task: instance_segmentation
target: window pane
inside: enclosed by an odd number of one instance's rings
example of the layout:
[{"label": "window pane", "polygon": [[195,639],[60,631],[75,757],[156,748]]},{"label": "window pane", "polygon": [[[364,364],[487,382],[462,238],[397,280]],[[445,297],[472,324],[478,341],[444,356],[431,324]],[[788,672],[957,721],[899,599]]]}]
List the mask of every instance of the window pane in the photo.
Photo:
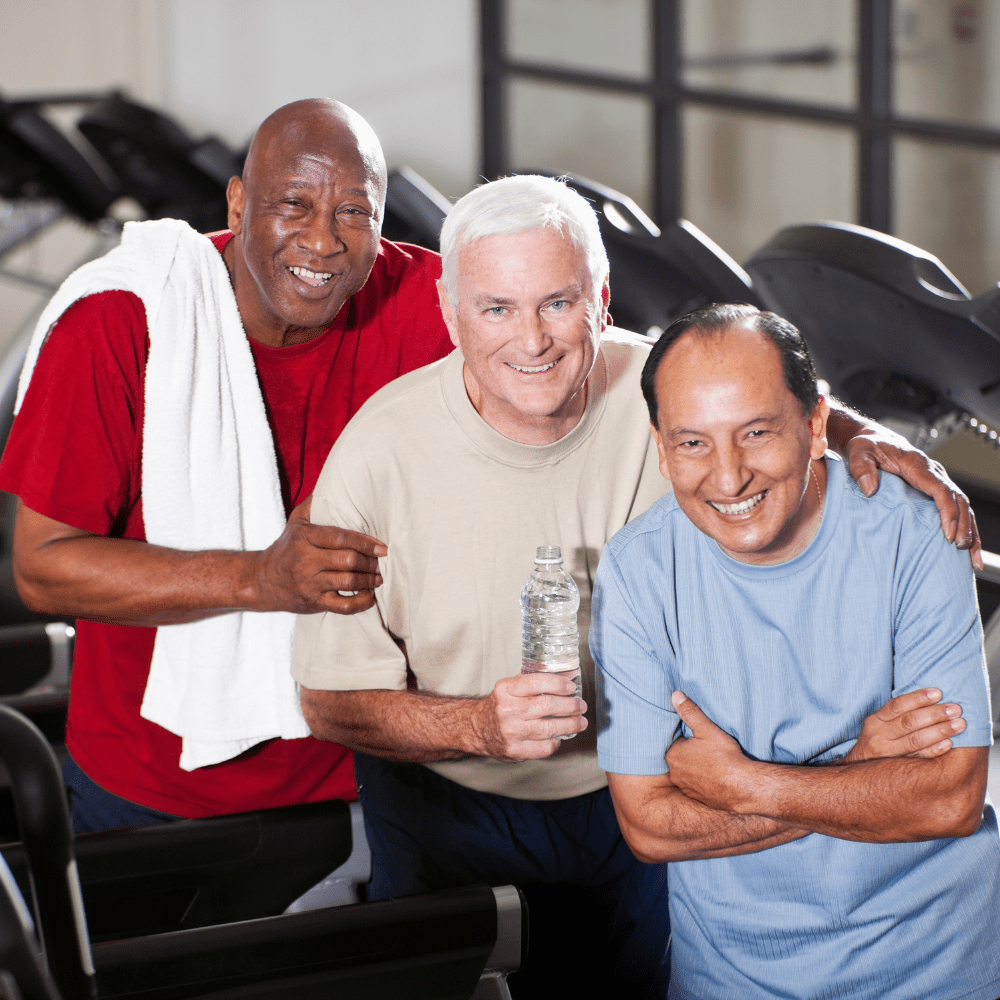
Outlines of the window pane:
[{"label": "window pane", "polygon": [[513,80],[509,85],[511,134],[510,139],[511,160],[516,170],[539,169],[577,174],[610,186],[630,196],[646,211],[650,210],[649,136],[651,131],[651,118],[648,103],[644,98],[614,95],[568,86]]},{"label": "window pane", "polygon": [[979,294],[996,284],[1000,276],[1000,155],[910,140],[897,140],[894,150],[894,206],[896,235],[939,257],[973,295]]},{"label": "window pane", "polygon": [[780,228],[791,223],[820,220],[853,221],[855,217],[855,180],[856,140],[849,130],[688,108],[684,116],[684,215],[741,263]]},{"label": "window pane", "polygon": [[907,116],[947,119],[969,124],[1000,126],[1000,73],[995,56],[1000,39],[1000,0],[980,0],[944,3],[939,0],[894,0],[893,13],[895,61],[894,98],[896,112]]},{"label": "window pane", "polygon": [[[852,0],[699,0],[683,4],[684,81],[688,86],[730,90],[812,102],[846,105],[855,103],[856,3]],[[817,61],[806,60],[809,53]]]},{"label": "window pane", "polygon": [[507,0],[508,54],[515,58],[642,78],[650,75],[648,0]]}]

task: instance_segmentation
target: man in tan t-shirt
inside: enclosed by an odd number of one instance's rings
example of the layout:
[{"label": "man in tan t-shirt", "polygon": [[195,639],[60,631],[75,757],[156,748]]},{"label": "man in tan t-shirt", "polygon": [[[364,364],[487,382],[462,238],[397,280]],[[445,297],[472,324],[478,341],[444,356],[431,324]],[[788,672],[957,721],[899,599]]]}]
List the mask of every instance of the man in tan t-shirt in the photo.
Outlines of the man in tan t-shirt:
[{"label": "man in tan t-shirt", "polygon": [[[597,756],[591,715],[593,666],[587,646],[591,584],[602,549],[611,536],[669,488],[660,475],[638,378],[649,348],[643,338],[608,330],[608,264],[593,211],[579,195],[551,178],[515,177],[487,184],[458,201],[442,231],[441,309],[458,351],[442,361],[399,379],[372,397],[342,433],[317,483],[310,517],[373,535],[389,545],[375,607],[351,617],[302,616],[297,627],[293,672],[302,687],[302,706],[314,734],[352,746],[373,862],[369,899],[474,883],[516,883],[529,895],[533,954],[512,987],[517,997],[554,989],[615,989],[615,995],[664,995],[667,922],[665,867],[640,865],[622,840]],[[581,592],[580,628],[584,699],[564,676],[520,673],[520,586],[531,570],[537,545],[559,545]],[[872,726],[852,753],[885,754],[911,751],[900,713],[924,705],[919,694]],[[925,696],[920,747],[938,746],[945,736],[943,708]],[[840,412],[840,443],[869,427]]]}]

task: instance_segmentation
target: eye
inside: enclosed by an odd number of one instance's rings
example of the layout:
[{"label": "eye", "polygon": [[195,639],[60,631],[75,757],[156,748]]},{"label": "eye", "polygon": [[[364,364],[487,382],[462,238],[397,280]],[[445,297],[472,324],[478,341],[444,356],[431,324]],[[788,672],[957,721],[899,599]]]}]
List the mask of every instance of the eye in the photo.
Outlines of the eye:
[{"label": "eye", "polygon": [[691,439],[679,442],[678,447],[682,449],[693,449],[701,446],[705,443],[699,439]]},{"label": "eye", "polygon": [[498,305],[487,308],[484,312],[484,314],[492,318],[500,318],[507,312],[506,307]]},{"label": "eye", "polygon": [[564,311],[569,308],[570,304],[569,300],[561,299],[560,300],[556,300],[549,304],[547,308],[557,312]]}]

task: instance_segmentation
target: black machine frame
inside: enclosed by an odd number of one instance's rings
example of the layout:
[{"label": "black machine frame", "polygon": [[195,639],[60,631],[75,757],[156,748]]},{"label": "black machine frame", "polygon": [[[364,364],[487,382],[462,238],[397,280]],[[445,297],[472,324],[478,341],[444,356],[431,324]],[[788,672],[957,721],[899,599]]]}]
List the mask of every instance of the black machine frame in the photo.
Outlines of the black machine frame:
[{"label": "black machine frame", "polygon": [[[507,82],[516,78],[561,83],[592,90],[644,96],[651,104],[652,216],[661,227],[682,216],[683,125],[682,112],[685,106],[699,106],[743,114],[850,128],[857,135],[857,224],[888,233],[892,232],[893,138],[904,137],[974,149],[1000,151],[1000,129],[898,115],[892,111],[892,0],[857,0],[857,98],[854,106],[840,107],[752,95],[733,90],[689,87],[682,82],[682,0],[647,0],[652,61],[650,78],[642,79],[513,58],[506,52],[506,0],[480,0],[482,174],[492,180],[522,165],[510,163]],[[834,58],[834,52],[820,48],[799,53],[797,62],[818,62]]]}]

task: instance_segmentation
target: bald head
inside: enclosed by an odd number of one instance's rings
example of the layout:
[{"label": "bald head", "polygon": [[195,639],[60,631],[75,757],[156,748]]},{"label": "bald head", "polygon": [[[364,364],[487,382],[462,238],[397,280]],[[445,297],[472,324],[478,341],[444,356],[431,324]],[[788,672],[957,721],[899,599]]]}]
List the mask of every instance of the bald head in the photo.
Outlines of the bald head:
[{"label": "bald head", "polygon": [[242,178],[231,178],[228,190],[230,227],[235,237],[224,249],[244,327],[250,338],[276,346],[286,346],[314,338],[330,325],[347,300],[365,284],[378,253],[386,189],[386,168],[378,140],[370,126],[355,111],[331,99],[297,100],[277,110],[262,123],[249,150]]},{"label": "bald head", "polygon": [[368,176],[375,182],[384,199],[386,180],[386,166],[378,138],[367,121],[351,108],[331,98],[314,98],[296,101],[277,109],[259,127],[249,149],[243,171],[243,183],[249,184],[256,173],[273,167],[275,160],[284,161],[322,150],[336,160],[360,159]]}]

